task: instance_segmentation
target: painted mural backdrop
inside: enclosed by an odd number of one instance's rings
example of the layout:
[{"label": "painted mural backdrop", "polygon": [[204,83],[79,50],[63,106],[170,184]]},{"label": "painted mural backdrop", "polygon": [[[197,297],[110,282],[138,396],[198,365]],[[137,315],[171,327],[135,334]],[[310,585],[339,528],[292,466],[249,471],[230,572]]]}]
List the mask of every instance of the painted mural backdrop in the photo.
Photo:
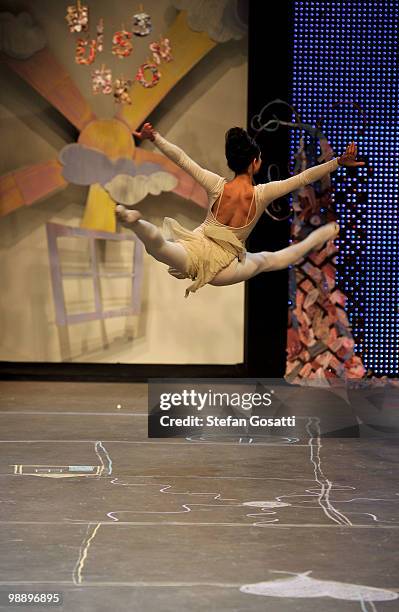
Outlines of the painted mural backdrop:
[{"label": "painted mural backdrop", "polygon": [[[176,0],[170,4],[177,10],[175,19],[164,34],[155,37],[153,17],[137,4],[136,10],[126,2],[126,20],[114,32],[104,17],[93,19],[90,3],[77,0],[76,4],[66,5],[63,19],[65,36],[70,44],[71,59],[89,82],[94,96],[105,96],[114,109],[113,119],[97,117],[69,73],[48,45],[45,32],[28,12],[0,14],[0,48],[3,62],[61,113],[79,132],[78,140],[65,146],[56,158],[14,170],[0,177],[0,216],[5,216],[22,207],[31,206],[72,184],[86,186],[88,193],[79,228],[47,222],[48,261],[51,277],[56,325],[64,331],[72,324],[140,313],[143,269],[143,245],[133,234],[118,231],[115,213],[116,201],[126,203],[127,191],[129,204],[134,206],[150,195],[157,196],[165,192],[173,192],[205,209],[207,205],[207,197],[204,189],[170,160],[156,152],[137,147],[132,134],[185,75],[213,48],[230,40],[243,38],[247,31],[240,0],[223,0],[215,4],[210,12],[207,1]],[[130,268],[120,271],[106,271],[97,249],[99,241],[111,243],[133,241],[133,260]],[[68,296],[64,288],[66,279],[83,279],[92,281],[94,308],[89,312],[75,312],[68,314]],[[63,264],[59,242],[60,238],[80,240],[89,245],[89,269],[67,270]],[[102,277],[131,279],[131,290],[126,307],[109,309],[105,306],[102,293]],[[148,58],[140,65],[135,58],[137,49],[145,50]]]}]

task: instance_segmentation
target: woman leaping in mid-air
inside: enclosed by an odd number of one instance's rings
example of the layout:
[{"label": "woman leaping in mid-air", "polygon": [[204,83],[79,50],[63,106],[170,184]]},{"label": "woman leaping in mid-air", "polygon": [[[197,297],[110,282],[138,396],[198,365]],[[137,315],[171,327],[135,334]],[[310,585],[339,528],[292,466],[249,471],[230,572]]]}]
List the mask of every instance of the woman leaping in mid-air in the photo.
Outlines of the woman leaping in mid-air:
[{"label": "woman leaping in mid-air", "polygon": [[274,200],[317,180],[341,166],[362,166],[364,162],[355,161],[357,149],[355,143],[350,144],[343,155],[304,171],[287,179],[254,185],[253,176],[259,171],[262,161],[259,147],[243,128],[234,127],[226,132],[225,149],[228,167],[235,173],[235,178],[230,181],[201,167],[187,156],[180,148],[170,143],[154,130],[150,123],[145,123],[141,131],[133,133],[142,140],[149,139],[155,143],[161,151],[205,188],[208,196],[208,211],[204,222],[192,231],[184,228],[175,220],[166,216],[162,231],[154,225],[142,219],[140,211],[127,209],[121,205],[116,206],[117,217],[122,225],[132,230],[144,244],[146,251],[156,259],[169,266],[169,273],[178,278],[191,278],[194,282],[186,289],[186,297],[204,285],[225,286],[248,280],[259,273],[283,269],[298,262],[311,250],[319,248],[327,241],[334,238],[339,232],[338,223],[330,222],[315,230],[302,241],[275,252],[248,253],[245,248],[245,241],[262,214]]}]

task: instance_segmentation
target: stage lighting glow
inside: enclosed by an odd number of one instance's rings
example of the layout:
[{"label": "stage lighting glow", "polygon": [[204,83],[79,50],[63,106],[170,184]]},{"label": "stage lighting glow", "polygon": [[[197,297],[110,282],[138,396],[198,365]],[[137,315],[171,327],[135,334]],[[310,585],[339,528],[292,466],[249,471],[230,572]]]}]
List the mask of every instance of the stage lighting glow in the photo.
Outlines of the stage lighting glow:
[{"label": "stage lighting glow", "polygon": [[[347,144],[353,140],[358,144],[359,157],[366,162],[366,167],[353,170],[341,168],[331,176],[335,192],[334,199],[341,231],[336,243],[339,249],[337,260],[337,280],[339,287],[348,297],[347,312],[356,344],[355,351],[362,359],[365,367],[378,375],[396,376],[399,372],[399,81],[398,51],[399,47],[399,3],[395,0],[372,2],[309,0],[305,2],[294,0],[292,104],[299,112],[303,121],[315,124],[319,117],[324,116],[323,129],[337,155],[343,152]],[[357,132],[362,126],[362,117],[350,104],[331,109],[332,105],[340,101],[353,101],[365,110],[368,124],[362,136]],[[299,146],[299,133],[292,131],[290,147],[292,156]]]}]

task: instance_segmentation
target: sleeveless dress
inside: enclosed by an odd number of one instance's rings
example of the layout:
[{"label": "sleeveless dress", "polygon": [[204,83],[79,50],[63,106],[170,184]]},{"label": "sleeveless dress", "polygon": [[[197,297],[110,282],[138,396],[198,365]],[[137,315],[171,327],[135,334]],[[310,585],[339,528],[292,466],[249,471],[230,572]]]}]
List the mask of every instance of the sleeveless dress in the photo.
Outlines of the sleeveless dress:
[{"label": "sleeveless dress", "polygon": [[216,218],[227,179],[203,168],[195,162],[181,149],[156,133],[153,141],[163,153],[194,178],[206,190],[208,197],[208,208],[206,217],[202,224],[193,230],[186,229],[173,218],[165,217],[162,230],[165,238],[182,244],[188,253],[187,270],[182,274],[172,268],[167,269],[169,273],[177,278],[190,278],[194,282],[186,289],[185,297],[211,281],[219,271],[225,268],[236,258],[240,261],[244,261],[246,252],[245,241],[264,212],[270,213],[267,208],[274,200],[315,181],[338,168],[338,159],[334,158],[286,179],[255,185],[251,204],[247,217],[247,222],[254,204],[256,213],[249,223],[237,228],[220,223],[211,212],[214,204],[219,197]]}]

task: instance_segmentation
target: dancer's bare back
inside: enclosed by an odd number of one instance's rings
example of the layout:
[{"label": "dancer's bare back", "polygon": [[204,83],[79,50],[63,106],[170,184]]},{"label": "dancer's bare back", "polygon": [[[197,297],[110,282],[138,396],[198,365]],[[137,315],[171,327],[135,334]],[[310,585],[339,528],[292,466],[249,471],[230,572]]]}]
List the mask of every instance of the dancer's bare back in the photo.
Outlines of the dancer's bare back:
[{"label": "dancer's bare back", "polygon": [[214,203],[212,207],[211,212],[218,222],[231,227],[239,228],[251,222],[256,212],[256,208],[254,200],[254,187],[234,179],[225,184],[223,191],[219,197]]}]

